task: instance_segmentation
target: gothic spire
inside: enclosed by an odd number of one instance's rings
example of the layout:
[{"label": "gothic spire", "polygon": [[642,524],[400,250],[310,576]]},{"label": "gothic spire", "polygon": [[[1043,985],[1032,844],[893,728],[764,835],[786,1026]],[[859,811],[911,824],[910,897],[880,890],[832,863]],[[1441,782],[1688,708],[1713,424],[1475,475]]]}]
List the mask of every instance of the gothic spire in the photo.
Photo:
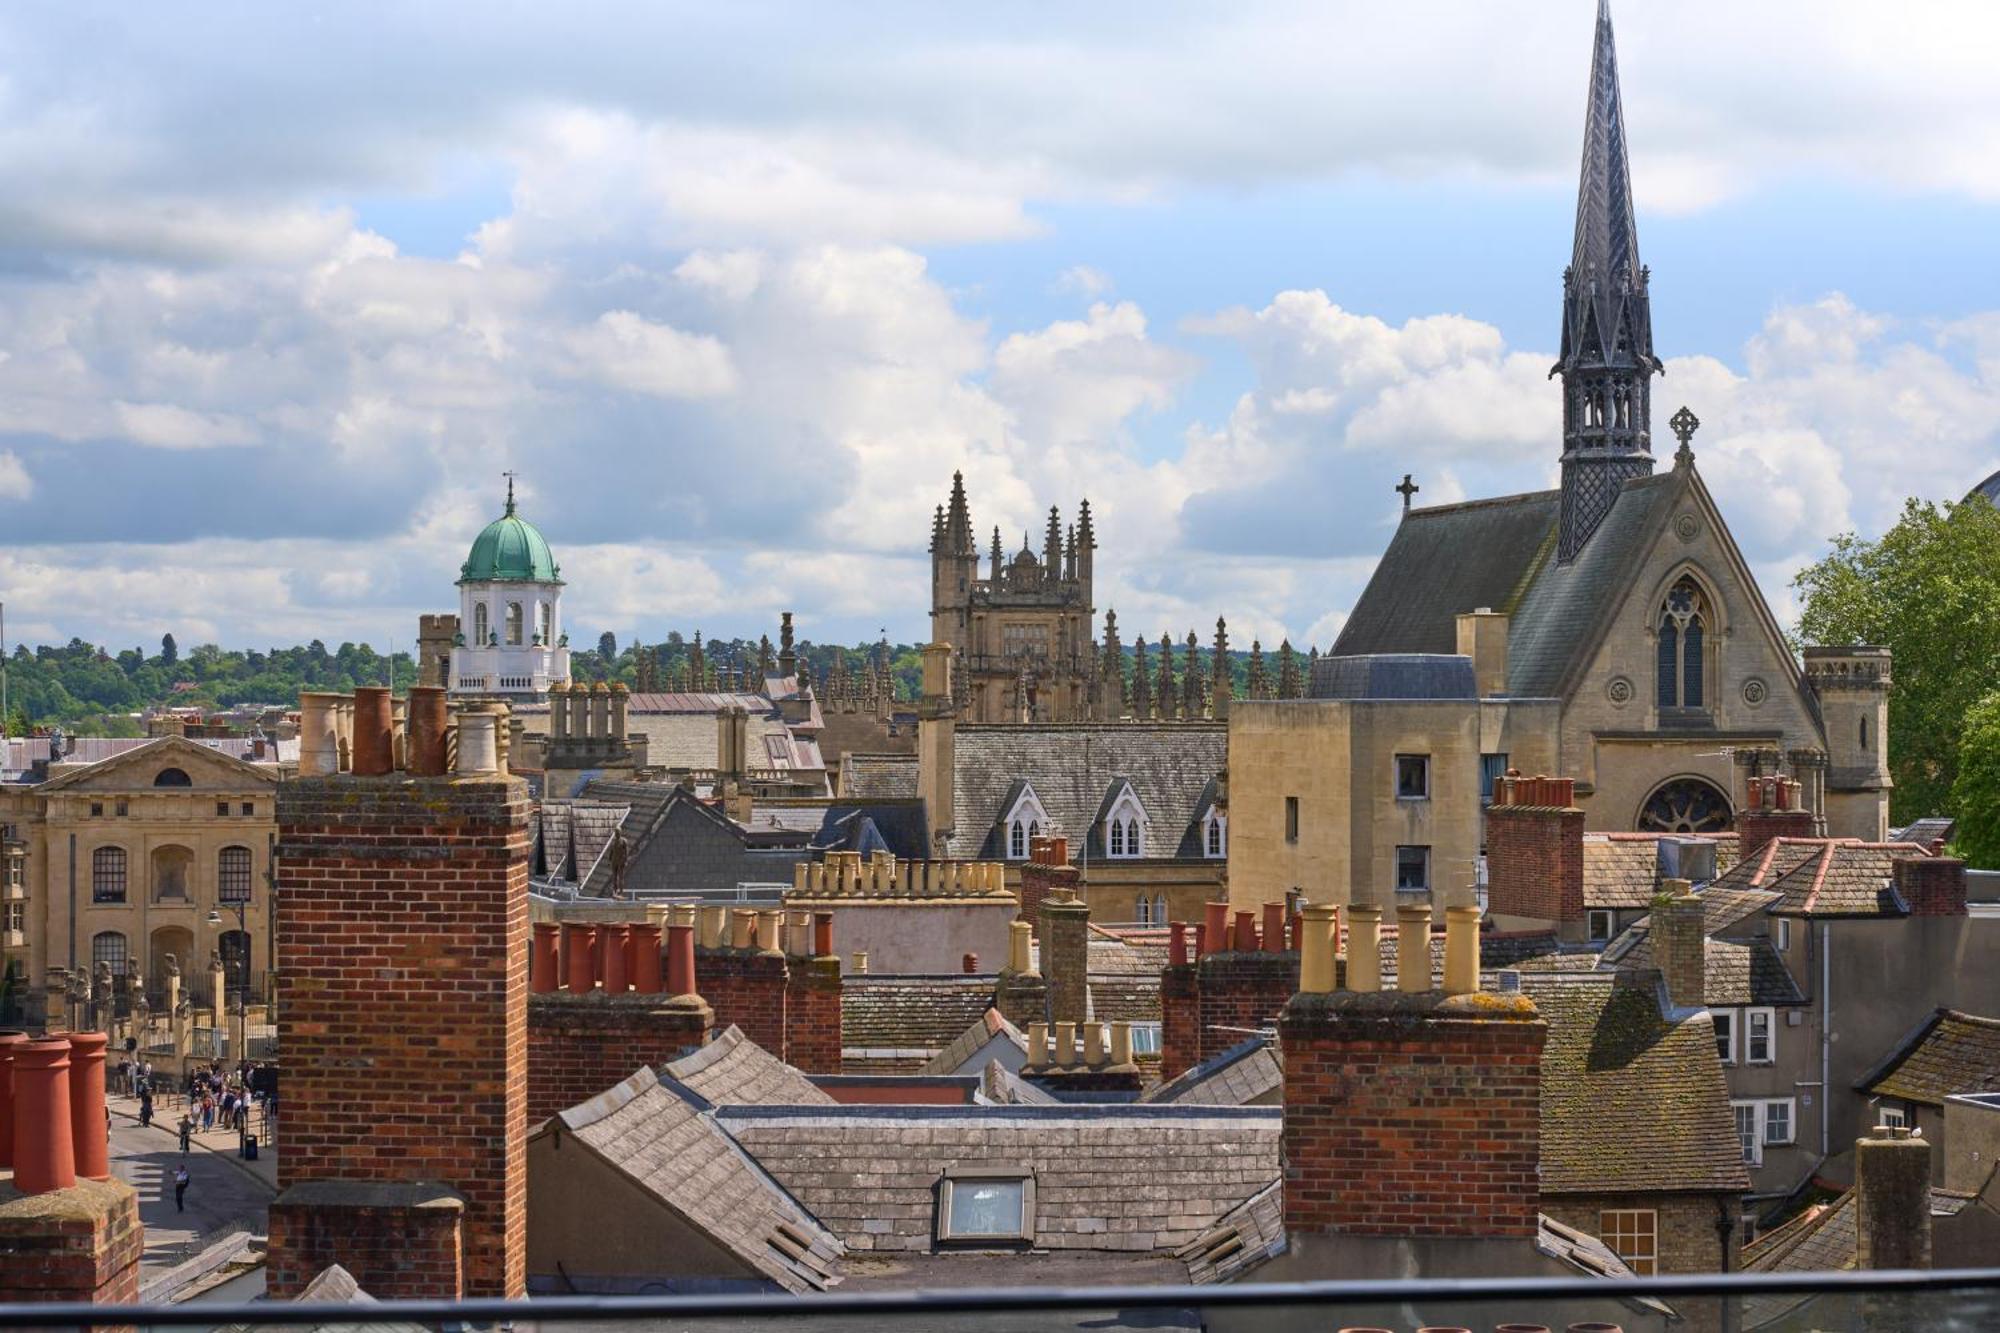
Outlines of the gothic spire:
[{"label": "gothic spire", "polygon": [[1187,633],[1185,640],[1184,657],[1182,718],[1189,720],[1200,718],[1204,713],[1203,703],[1204,697],[1203,682],[1198,660],[1198,638],[1192,627]]},{"label": "gothic spire", "polygon": [[1226,618],[1218,616],[1211,664],[1213,680],[1211,696],[1219,712],[1225,702],[1233,698],[1234,692],[1233,676],[1229,653]]},{"label": "gothic spire", "polygon": [[1059,510],[1056,506],[1051,506],[1045,540],[1043,563],[1049,578],[1053,580],[1062,577],[1063,558],[1062,528]]},{"label": "gothic spire", "polygon": [[968,505],[961,472],[955,472],[943,526],[944,550],[952,555],[976,555],[976,546],[971,527]]},{"label": "gothic spire", "polygon": [[1287,636],[1281,643],[1279,654],[1279,676],[1276,696],[1281,699],[1295,699],[1303,696],[1299,665],[1295,652]]},{"label": "gothic spire", "polygon": [[1142,634],[1135,642],[1130,696],[1132,716],[1138,721],[1150,720],[1152,712],[1152,686],[1147,657],[1147,642]]},{"label": "gothic spire", "polygon": [[1170,634],[1163,633],[1159,647],[1160,656],[1156,686],[1156,707],[1161,720],[1174,719],[1177,701],[1173,660],[1173,646]]},{"label": "gothic spire", "polygon": [[1562,376],[1564,391],[1564,442],[1558,561],[1574,559],[1609,510],[1625,482],[1651,473],[1649,378],[1663,369],[1653,352],[1647,272],[1640,260],[1630,180],[1629,157],[1608,0],[1600,0],[1588,98],[1571,264],[1565,273],[1561,358],[1551,372]]},{"label": "gothic spire", "polygon": [[1247,687],[1250,699],[1266,699],[1270,697],[1269,685],[1260,640],[1254,639],[1248,665]]},{"label": "gothic spire", "polygon": [[1004,558],[1000,526],[996,525],[993,530],[991,549],[991,581],[997,585],[1001,581]]}]

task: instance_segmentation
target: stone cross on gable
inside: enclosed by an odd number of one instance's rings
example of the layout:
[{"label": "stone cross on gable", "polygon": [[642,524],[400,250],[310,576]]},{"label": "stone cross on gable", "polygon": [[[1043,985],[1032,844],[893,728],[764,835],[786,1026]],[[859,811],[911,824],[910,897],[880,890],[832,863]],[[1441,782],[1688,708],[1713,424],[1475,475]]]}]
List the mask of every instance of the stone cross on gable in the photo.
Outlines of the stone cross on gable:
[{"label": "stone cross on gable", "polygon": [[1402,496],[1403,511],[1407,512],[1411,507],[1412,497],[1422,489],[1413,482],[1410,474],[1405,474],[1401,483],[1393,489]]},{"label": "stone cross on gable", "polygon": [[1692,436],[1701,424],[1698,418],[1683,404],[1668,422],[1679,443],[1675,458],[1676,466],[1692,463],[1693,455],[1691,445]]}]

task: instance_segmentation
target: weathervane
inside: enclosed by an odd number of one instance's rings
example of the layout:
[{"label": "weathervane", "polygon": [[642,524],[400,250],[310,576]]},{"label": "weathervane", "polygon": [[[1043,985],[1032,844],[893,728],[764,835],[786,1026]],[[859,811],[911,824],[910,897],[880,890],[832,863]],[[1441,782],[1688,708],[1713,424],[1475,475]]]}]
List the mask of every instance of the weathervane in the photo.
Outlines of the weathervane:
[{"label": "weathervane", "polygon": [[502,475],[507,479],[506,514],[512,516],[515,511],[514,480],[517,474],[512,470],[505,470]]},{"label": "weathervane", "polygon": [[1669,424],[1679,442],[1675,460],[1677,466],[1691,464],[1693,460],[1691,439],[1701,423],[1688,407],[1683,404],[1670,420]]}]

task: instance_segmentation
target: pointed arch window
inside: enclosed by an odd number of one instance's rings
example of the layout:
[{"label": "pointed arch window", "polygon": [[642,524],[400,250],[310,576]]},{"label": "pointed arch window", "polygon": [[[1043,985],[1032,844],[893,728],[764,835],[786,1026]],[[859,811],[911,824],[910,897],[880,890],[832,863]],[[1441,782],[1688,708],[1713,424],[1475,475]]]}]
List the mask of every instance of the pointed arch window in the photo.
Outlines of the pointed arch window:
[{"label": "pointed arch window", "polygon": [[1227,847],[1227,823],[1226,816],[1212,810],[1204,821],[1203,839],[1205,857],[1212,859],[1220,859],[1226,855]]},{"label": "pointed arch window", "polygon": [[1114,801],[1106,819],[1106,848],[1108,857],[1120,859],[1135,859],[1145,856],[1145,839],[1146,825],[1143,807],[1129,784],[1125,784]]},{"label": "pointed arch window", "polygon": [[1705,671],[1706,636],[1711,616],[1705,597],[1692,578],[1684,576],[1674,584],[1661,607],[1658,625],[1656,672],[1656,701],[1659,708],[1699,709],[1706,706]]}]

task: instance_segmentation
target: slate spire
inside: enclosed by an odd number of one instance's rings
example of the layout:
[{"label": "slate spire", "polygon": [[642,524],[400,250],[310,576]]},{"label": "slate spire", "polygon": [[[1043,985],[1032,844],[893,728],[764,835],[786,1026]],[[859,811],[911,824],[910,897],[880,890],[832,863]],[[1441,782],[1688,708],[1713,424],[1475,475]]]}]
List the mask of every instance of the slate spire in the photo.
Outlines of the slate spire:
[{"label": "slate spire", "polygon": [[1608,0],[1600,0],[1587,104],[1572,259],[1565,273],[1561,357],[1551,373],[1562,376],[1564,393],[1561,513],[1557,555],[1561,564],[1573,560],[1605,517],[1626,481],[1651,474],[1649,378],[1663,369],[1653,351],[1647,271],[1640,261],[1630,180],[1629,155]]}]

